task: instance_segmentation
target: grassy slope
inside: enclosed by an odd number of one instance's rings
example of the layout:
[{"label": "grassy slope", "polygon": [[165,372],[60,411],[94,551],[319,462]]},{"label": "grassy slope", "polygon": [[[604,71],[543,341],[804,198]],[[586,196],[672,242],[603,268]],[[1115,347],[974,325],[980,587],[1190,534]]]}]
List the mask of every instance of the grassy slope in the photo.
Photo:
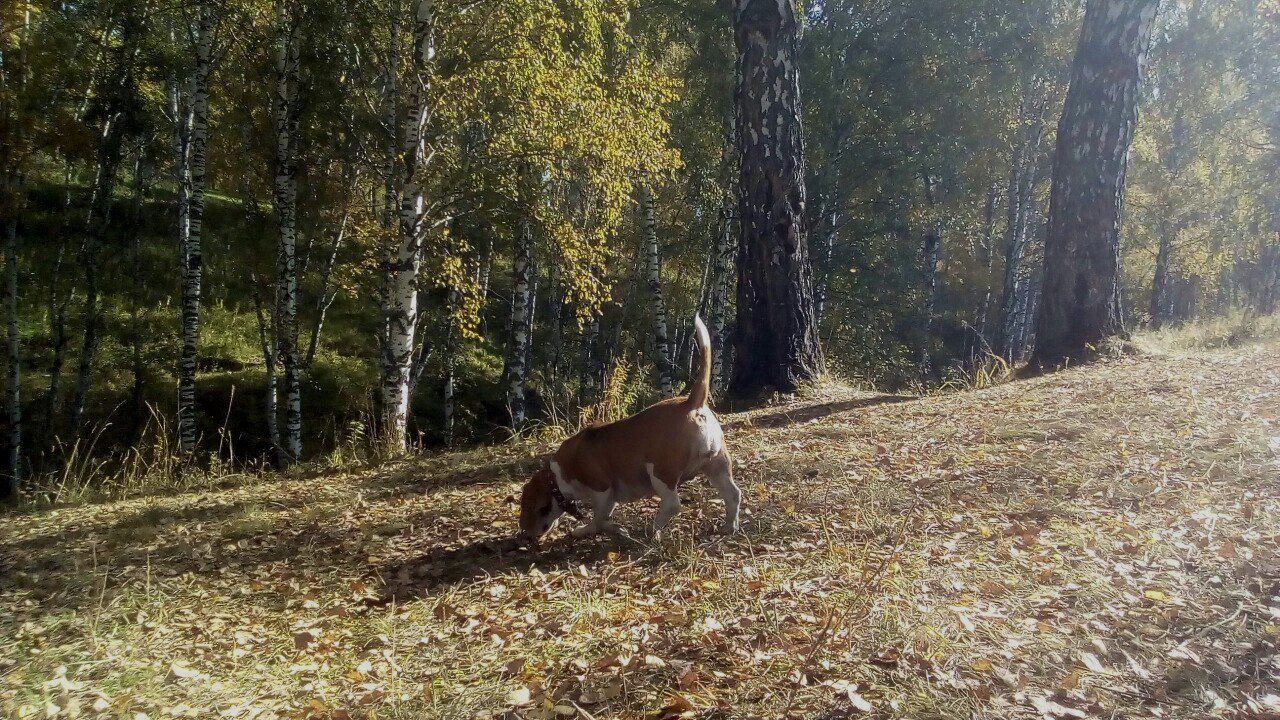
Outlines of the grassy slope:
[{"label": "grassy slope", "polygon": [[[515,449],[477,451],[335,475],[256,484],[226,491],[45,511],[0,518],[0,637],[0,715],[78,708],[86,713],[249,717],[438,717],[513,716],[642,717],[844,717],[869,711],[874,717],[1247,717],[1275,686],[1280,587],[1280,344],[1274,341],[1235,349],[1133,357],[987,390],[899,403],[870,404],[856,396],[827,397],[728,419],[747,507],[743,537],[710,539],[721,506],[698,481],[670,539],[660,546],[558,540],[540,557],[509,546],[515,512],[504,500],[515,491],[524,456]],[[653,510],[627,507],[623,521],[637,528]]]}]

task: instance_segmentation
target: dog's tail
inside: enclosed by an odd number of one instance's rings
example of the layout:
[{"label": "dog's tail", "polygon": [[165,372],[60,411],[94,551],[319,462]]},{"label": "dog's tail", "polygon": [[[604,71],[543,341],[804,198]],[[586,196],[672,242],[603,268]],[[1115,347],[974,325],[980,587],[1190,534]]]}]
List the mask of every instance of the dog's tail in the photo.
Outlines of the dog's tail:
[{"label": "dog's tail", "polygon": [[712,349],[708,330],[699,316],[695,315],[694,325],[695,325],[694,339],[700,354],[700,364],[690,389],[686,404],[693,409],[704,407],[708,403],[711,378]]}]

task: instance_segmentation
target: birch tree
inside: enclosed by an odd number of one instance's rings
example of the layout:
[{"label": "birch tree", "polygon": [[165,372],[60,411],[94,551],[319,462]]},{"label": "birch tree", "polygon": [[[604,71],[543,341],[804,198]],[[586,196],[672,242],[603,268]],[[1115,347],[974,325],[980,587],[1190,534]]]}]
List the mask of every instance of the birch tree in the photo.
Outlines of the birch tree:
[{"label": "birch tree", "polygon": [[193,456],[197,441],[196,408],[196,379],[200,333],[200,313],[203,273],[203,239],[207,164],[209,81],[213,59],[214,10],[207,2],[197,5],[192,47],[194,62],[186,91],[181,88],[176,80],[171,80],[170,110],[174,124],[175,179],[177,187],[177,240],[180,271],[182,344],[178,367],[178,429],[180,450],[184,455]]},{"label": "birch tree", "polygon": [[661,255],[656,224],[656,217],[652,191],[643,185],[640,190],[645,238],[646,266],[646,280],[649,291],[651,316],[654,330],[654,341],[658,364],[660,387],[663,397],[671,397],[673,393],[673,379],[671,349],[669,340],[666,307],[663,296],[661,278]]},{"label": "birch tree", "polygon": [[[923,260],[923,280],[924,300],[922,308],[923,321],[920,366],[926,369],[930,362],[929,347],[932,337],[932,328],[934,320],[938,289],[938,269],[942,239],[942,219],[936,216],[929,219],[929,226],[924,235],[922,252]],[[936,187],[938,180],[933,176],[927,174],[924,179],[926,204],[932,215],[936,215]]]},{"label": "birch tree", "polygon": [[[297,194],[299,113],[298,106],[300,49],[297,10],[288,0],[278,0],[277,7],[276,85],[274,99],[274,114],[276,145],[276,167],[274,185],[274,202],[277,219],[278,237],[275,294],[275,340],[284,374],[285,394],[285,420],[284,449],[289,459],[297,461],[301,456],[301,367],[298,336]],[[268,421],[274,423],[277,418],[269,416]]]},{"label": "birch tree", "polygon": [[1040,305],[1033,362],[1045,366],[1082,358],[1108,337],[1123,331],[1119,319],[1119,223],[1123,202],[1128,153],[1138,118],[1138,99],[1143,57],[1149,42],[1159,0],[1093,0],[1087,7],[1072,68],[1071,81],[1057,134],[1045,253],[1043,300]]},{"label": "birch tree", "polygon": [[510,327],[511,338],[508,348],[507,366],[508,384],[507,400],[510,411],[512,429],[518,429],[524,424],[526,417],[526,390],[527,362],[530,340],[531,279],[534,247],[533,226],[527,217],[521,219],[516,240],[513,268],[513,285]]},{"label": "birch tree", "polygon": [[1043,116],[1045,105],[1042,80],[1035,78],[1025,85],[1019,109],[1015,139],[1007,191],[1006,229],[1003,285],[995,346],[998,352],[1009,362],[1019,359],[1022,349],[1017,341],[1019,310],[1027,293],[1031,274],[1026,266],[1027,255],[1034,225],[1035,197],[1044,131]]},{"label": "birch tree", "polygon": [[[434,28],[435,17],[431,0],[418,0],[414,17],[409,77],[403,88],[403,106],[395,111],[400,120],[399,146],[393,169],[393,181],[398,208],[397,234],[385,273],[387,286],[383,311],[387,329],[382,361],[382,434],[388,448],[394,452],[403,452],[407,447],[407,439],[411,378],[415,349],[415,333],[418,323],[418,278],[424,227],[426,154],[425,131],[431,121],[431,94],[435,51]],[[398,37],[398,30],[393,30],[392,37]],[[389,75],[397,74],[394,67]]]}]

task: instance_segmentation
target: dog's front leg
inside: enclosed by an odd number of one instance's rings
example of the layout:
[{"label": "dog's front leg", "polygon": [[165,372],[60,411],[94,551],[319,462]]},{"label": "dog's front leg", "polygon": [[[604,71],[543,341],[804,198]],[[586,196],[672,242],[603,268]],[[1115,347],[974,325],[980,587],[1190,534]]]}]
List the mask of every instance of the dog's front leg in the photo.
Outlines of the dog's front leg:
[{"label": "dog's front leg", "polygon": [[616,505],[615,492],[611,489],[600,493],[593,494],[591,498],[592,516],[591,520],[572,531],[573,536],[580,538],[592,536],[601,532],[616,534],[620,532],[622,528],[610,519]]}]

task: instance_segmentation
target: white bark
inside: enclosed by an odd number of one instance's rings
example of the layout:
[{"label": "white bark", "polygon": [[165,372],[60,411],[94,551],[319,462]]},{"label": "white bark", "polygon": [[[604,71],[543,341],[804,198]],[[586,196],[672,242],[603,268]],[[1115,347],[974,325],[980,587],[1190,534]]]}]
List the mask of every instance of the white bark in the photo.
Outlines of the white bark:
[{"label": "white bark", "polygon": [[452,446],[454,441],[455,389],[455,375],[458,334],[456,315],[462,300],[462,294],[457,285],[450,283],[447,294],[447,312],[445,340],[443,403],[443,434],[446,445]]},{"label": "white bark", "polygon": [[[277,2],[278,43],[276,62],[277,79],[274,103],[276,139],[276,166],[274,197],[278,231],[278,247],[275,292],[275,323],[277,348],[284,373],[285,393],[285,451],[290,460],[301,458],[301,392],[298,332],[298,281],[296,224],[297,216],[297,178],[299,50],[297,19],[286,0]],[[267,420],[274,424],[277,419],[272,415]]]},{"label": "white bark", "polygon": [[660,386],[663,397],[671,397],[673,393],[673,380],[671,351],[668,333],[667,314],[661,284],[661,262],[652,192],[647,188],[641,187],[641,198],[646,244],[646,276],[650,297],[650,306],[654,332],[655,348],[658,360]]},{"label": "white bark", "polygon": [[526,387],[527,363],[530,340],[531,274],[533,259],[533,228],[529,219],[525,218],[521,222],[517,239],[513,267],[513,292],[511,304],[511,340],[508,351],[507,365],[509,386],[507,397],[513,429],[518,429],[526,420]]},{"label": "white bark", "polygon": [[200,331],[200,309],[203,270],[202,249],[208,120],[209,76],[212,68],[213,10],[207,3],[199,6],[194,48],[195,62],[187,103],[171,102],[177,124],[175,144],[178,192],[178,240],[180,264],[182,305],[181,314],[182,342],[178,378],[178,413],[180,450],[187,455],[194,453],[197,437],[195,405],[197,357]]},{"label": "white bark", "polygon": [[398,236],[387,267],[388,288],[384,297],[386,325],[386,338],[382,362],[382,424],[385,441],[390,449],[400,451],[406,450],[411,380],[418,312],[418,277],[423,230],[425,157],[424,129],[429,123],[430,94],[434,51],[434,19],[431,0],[418,0],[413,31],[412,77],[405,87],[405,106],[401,122],[400,147],[394,175],[399,212]]}]

